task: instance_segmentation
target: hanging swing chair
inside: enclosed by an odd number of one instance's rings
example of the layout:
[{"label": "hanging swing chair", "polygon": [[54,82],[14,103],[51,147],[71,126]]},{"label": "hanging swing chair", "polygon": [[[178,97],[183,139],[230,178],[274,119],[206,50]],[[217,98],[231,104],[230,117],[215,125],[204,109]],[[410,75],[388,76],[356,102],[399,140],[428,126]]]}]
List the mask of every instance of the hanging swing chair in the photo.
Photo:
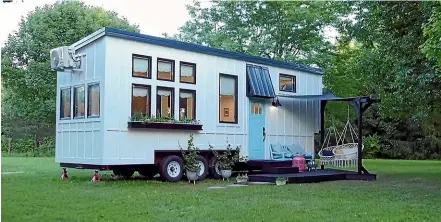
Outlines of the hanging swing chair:
[{"label": "hanging swing chair", "polygon": [[[354,140],[359,137],[354,128],[350,122],[349,117],[349,106],[348,108],[348,118],[343,130],[341,134],[339,134],[334,126],[332,126],[329,128],[322,146],[321,150],[319,151],[320,161],[321,165],[333,165],[337,167],[355,167],[358,163],[358,143]],[[332,132],[338,139],[335,146],[329,146],[329,142]],[[348,132],[352,141],[347,141],[346,136]],[[364,145],[362,145],[362,150],[364,149]]]},{"label": "hanging swing chair", "polygon": [[[333,152],[334,148],[338,145],[338,142],[340,138],[340,135],[337,130],[335,126],[332,124],[333,125],[326,130],[326,135],[324,141],[323,141],[321,149],[318,154],[320,158],[320,164],[323,165],[332,165],[334,161],[335,157],[334,153]],[[329,146],[329,144],[332,136],[333,134],[335,139],[336,145],[334,146]]]}]

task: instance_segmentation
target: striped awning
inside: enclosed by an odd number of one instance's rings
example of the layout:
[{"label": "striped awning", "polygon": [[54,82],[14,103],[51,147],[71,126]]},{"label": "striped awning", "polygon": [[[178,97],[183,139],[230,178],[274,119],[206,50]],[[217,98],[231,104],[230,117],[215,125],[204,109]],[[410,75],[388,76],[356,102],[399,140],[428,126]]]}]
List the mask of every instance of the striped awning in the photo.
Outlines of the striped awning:
[{"label": "striped awning", "polygon": [[269,71],[267,67],[263,67],[254,65],[247,64],[247,96],[250,97],[255,97],[272,98],[276,97],[276,96],[272,83]]}]

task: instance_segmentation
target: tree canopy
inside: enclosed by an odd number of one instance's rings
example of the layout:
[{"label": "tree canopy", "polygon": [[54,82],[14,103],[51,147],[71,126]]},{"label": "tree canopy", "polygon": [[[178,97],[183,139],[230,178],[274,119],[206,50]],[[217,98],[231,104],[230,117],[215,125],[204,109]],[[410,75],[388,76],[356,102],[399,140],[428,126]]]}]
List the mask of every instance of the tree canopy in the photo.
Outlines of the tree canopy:
[{"label": "tree canopy", "polygon": [[117,13],[109,11],[96,7],[87,6],[79,2],[63,2],[36,8],[20,21],[18,31],[10,34],[6,43],[2,50],[2,108],[2,132],[6,132],[10,136],[23,134],[23,130],[33,134],[53,135],[55,126],[56,72],[50,69],[50,59],[49,54],[51,49],[66,45],[70,45],[87,35],[103,27],[112,27],[139,32],[138,26],[129,24],[127,19],[119,17]]}]

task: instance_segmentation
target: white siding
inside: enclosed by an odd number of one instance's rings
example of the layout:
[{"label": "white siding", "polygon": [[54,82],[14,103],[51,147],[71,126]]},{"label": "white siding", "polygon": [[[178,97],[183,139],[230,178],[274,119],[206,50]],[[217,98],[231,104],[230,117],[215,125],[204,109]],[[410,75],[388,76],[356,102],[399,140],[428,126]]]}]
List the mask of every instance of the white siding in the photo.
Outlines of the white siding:
[{"label": "white siding", "polygon": [[[71,86],[93,82],[100,82],[100,118],[72,120],[57,120],[56,157],[57,162],[64,162],[90,164],[153,164],[155,150],[179,150],[178,142],[185,147],[190,134],[195,133],[195,144],[201,149],[208,149],[209,143],[217,149],[225,148],[227,139],[232,146],[242,145],[242,155],[248,155],[248,114],[250,110],[250,103],[246,95],[246,62],[169,48],[112,37],[105,36],[83,47],[79,52],[87,55],[83,58],[84,72],[66,73],[58,73],[57,110],[57,119],[59,118],[60,87]],[[151,85],[151,113],[156,114],[156,86],[173,87],[175,91],[175,120],[179,117],[179,89],[187,89],[196,90],[196,117],[203,125],[203,131],[188,131],[145,129],[131,130],[126,127],[131,114],[131,84]],[[318,131],[319,111],[318,102],[280,98],[281,107],[271,107],[272,100],[267,100],[266,120],[267,138],[265,145],[265,157],[269,158],[268,150],[269,144],[279,142],[286,145],[297,143],[307,148],[309,152],[313,152],[313,133]],[[276,94],[310,95],[322,93],[321,84],[323,76],[287,69],[268,66],[273,84]],[[234,75],[238,76],[238,124],[219,124],[219,73]],[[132,54],[152,56],[152,79],[132,77]],[[156,80],[157,57],[175,60],[175,82]],[[197,85],[179,83],[179,61],[196,63]],[[297,93],[279,92],[279,73],[297,76]]]},{"label": "white siding", "polygon": [[[57,109],[56,114],[56,162],[91,164],[102,164],[103,160],[103,118],[104,114],[103,110],[104,94],[104,63],[105,45],[102,38],[78,50],[77,53],[86,54],[82,59],[82,71],[66,72],[57,72],[57,100],[56,104]],[[79,85],[85,86],[85,100],[86,118],[65,120],[60,120],[60,88],[71,87],[71,113],[73,113],[73,87]],[[100,83],[100,118],[87,118],[87,84],[96,82]]]}]

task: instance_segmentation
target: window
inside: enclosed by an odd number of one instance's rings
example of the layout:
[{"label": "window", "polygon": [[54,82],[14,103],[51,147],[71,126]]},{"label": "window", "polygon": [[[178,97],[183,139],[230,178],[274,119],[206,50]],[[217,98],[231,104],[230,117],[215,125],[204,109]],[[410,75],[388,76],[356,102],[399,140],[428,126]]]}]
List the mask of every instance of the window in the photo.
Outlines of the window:
[{"label": "window", "polygon": [[296,76],[295,76],[280,74],[279,79],[279,87],[280,91],[295,92],[296,92]]},{"label": "window", "polygon": [[99,117],[100,115],[100,90],[99,83],[88,84],[88,108],[87,113],[88,117]]},{"label": "window", "polygon": [[263,110],[262,109],[262,104],[260,103],[251,103],[251,110],[252,114],[254,114],[258,115],[262,114]]},{"label": "window", "polygon": [[173,119],[174,115],[174,97],[173,88],[159,87],[157,89],[157,102],[156,106],[157,112],[157,117],[169,118]]},{"label": "window", "polygon": [[237,76],[222,74],[220,74],[219,89],[219,121],[222,123],[237,123],[238,104],[237,103]]},{"label": "window", "polygon": [[63,88],[65,89],[61,89],[60,98],[60,118],[62,119],[66,118],[70,119],[71,115],[71,88]]},{"label": "window", "polygon": [[186,90],[182,89],[180,90],[179,99],[179,119],[181,120],[186,119],[190,119],[194,120],[196,116],[195,114],[196,110],[196,91],[192,90]]},{"label": "window", "polygon": [[172,60],[158,58],[157,63],[157,79],[159,80],[174,81],[174,61]]},{"label": "window", "polygon": [[77,86],[75,87],[74,88],[74,113],[73,117],[75,118],[84,117],[85,115],[85,87],[83,86]]},{"label": "window", "polygon": [[196,82],[196,64],[192,63],[182,62],[180,64],[180,82],[185,83],[191,83],[195,84]]},{"label": "window", "polygon": [[146,56],[133,54],[132,57],[132,76],[134,77],[151,78],[151,58],[150,56]]},{"label": "window", "polygon": [[132,116],[135,114],[139,114],[145,116],[150,116],[150,104],[151,106],[150,93],[150,86],[133,84],[132,87]]}]

